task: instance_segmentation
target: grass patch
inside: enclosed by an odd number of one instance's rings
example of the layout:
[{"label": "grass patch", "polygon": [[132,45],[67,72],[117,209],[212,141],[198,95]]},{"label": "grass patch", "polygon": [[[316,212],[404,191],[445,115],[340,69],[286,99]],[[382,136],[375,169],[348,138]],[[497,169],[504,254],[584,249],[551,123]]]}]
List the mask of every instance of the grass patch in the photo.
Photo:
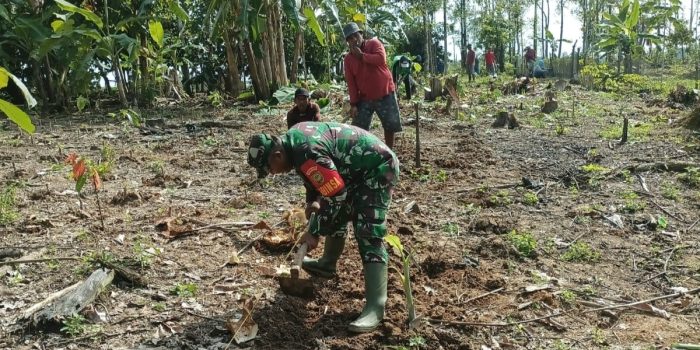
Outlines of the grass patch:
[{"label": "grass patch", "polygon": [[509,205],[512,204],[512,200],[511,200],[509,191],[505,190],[500,190],[495,194],[489,197],[489,201],[493,207],[494,206],[504,207]]},{"label": "grass patch", "polygon": [[88,324],[86,319],[82,315],[78,314],[74,314],[66,318],[63,322],[63,326],[60,330],[65,333],[72,337],[75,337],[84,333],[89,332],[95,332],[101,328],[97,325]]},{"label": "grass patch", "polygon": [[680,198],[680,189],[673,184],[673,183],[666,181],[661,184],[661,193],[664,198],[676,201]]},{"label": "grass patch", "polygon": [[563,254],[562,259],[566,261],[573,262],[596,262],[600,260],[600,253],[594,250],[591,246],[586,243],[582,242],[576,242],[571,245],[567,251]]},{"label": "grass patch", "polygon": [[533,256],[537,248],[537,243],[531,233],[525,232],[518,233],[517,230],[513,230],[508,233],[507,237],[508,241],[512,244],[521,255],[528,257]]},{"label": "grass patch", "polygon": [[679,179],[690,186],[691,187],[696,188],[700,188],[700,168],[698,168],[690,167],[686,169],[686,173],[679,175]]},{"label": "grass patch", "polygon": [[532,191],[529,190],[523,194],[523,198],[522,199],[523,203],[527,205],[532,206],[536,205],[539,201],[539,199],[536,193]]},{"label": "grass patch", "polygon": [[588,164],[581,166],[581,170],[582,170],[587,173],[600,173],[607,172],[609,169],[601,165],[593,163],[589,164]]},{"label": "grass patch", "polygon": [[[628,136],[631,141],[647,141],[651,132],[653,128],[653,124],[647,123],[634,123],[630,121],[628,132]],[[616,140],[622,138],[622,124],[616,124],[604,129],[600,133],[600,137],[609,140]]]},{"label": "grass patch", "polygon": [[16,190],[14,186],[8,186],[10,185],[4,187],[0,193],[0,226],[5,226],[11,224],[17,220],[19,216],[18,212],[16,210]]},{"label": "grass patch", "polygon": [[622,198],[624,199],[624,203],[623,210],[629,213],[634,213],[643,210],[647,205],[639,199],[639,195],[632,191],[626,191],[621,193]]},{"label": "grass patch", "polygon": [[198,290],[198,286],[194,283],[183,283],[185,284],[178,283],[174,288],[171,293],[180,297],[194,297],[196,294]]}]

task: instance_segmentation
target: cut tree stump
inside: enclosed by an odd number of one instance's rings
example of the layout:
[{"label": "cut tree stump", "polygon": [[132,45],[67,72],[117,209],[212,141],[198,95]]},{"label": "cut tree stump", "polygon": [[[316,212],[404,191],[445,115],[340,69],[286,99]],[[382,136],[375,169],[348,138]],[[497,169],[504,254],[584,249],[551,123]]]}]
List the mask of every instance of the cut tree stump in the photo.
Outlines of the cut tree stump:
[{"label": "cut tree stump", "polygon": [[443,86],[442,82],[439,77],[431,77],[429,82],[430,90],[425,90],[425,94],[424,99],[427,101],[434,101],[438,97],[442,96],[443,92]]},{"label": "cut tree stump", "polygon": [[505,127],[509,122],[509,113],[506,111],[502,111],[497,114],[497,118],[496,119],[492,124],[491,126],[495,128]]},{"label": "cut tree stump", "polygon": [[553,90],[549,90],[545,92],[545,101],[541,109],[542,113],[548,114],[552,113],[557,110],[558,106],[558,103],[556,99],[556,94]]},{"label": "cut tree stump", "polygon": [[510,129],[514,129],[520,127],[519,123],[516,118],[514,114],[514,113],[510,112],[508,118],[508,128]]},{"label": "cut tree stump", "polygon": [[541,111],[546,114],[548,114],[552,113],[557,110],[558,106],[558,102],[555,100],[551,100],[549,101],[545,101],[542,107]]},{"label": "cut tree stump", "polygon": [[100,293],[110,284],[114,277],[114,271],[102,268],[95,270],[84,282],[79,282],[49,296],[44,300],[34,305],[28,309],[21,315],[20,319],[26,320],[30,320],[35,326],[44,323],[59,321],[74,314],[78,313],[93,302]]}]

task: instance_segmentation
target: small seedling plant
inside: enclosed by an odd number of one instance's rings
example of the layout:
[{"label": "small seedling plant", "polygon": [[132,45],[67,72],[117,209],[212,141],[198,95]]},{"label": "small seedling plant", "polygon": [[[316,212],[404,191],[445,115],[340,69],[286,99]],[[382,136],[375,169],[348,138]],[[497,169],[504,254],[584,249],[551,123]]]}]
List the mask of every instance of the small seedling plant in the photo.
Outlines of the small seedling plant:
[{"label": "small seedling plant", "polygon": [[103,231],[105,228],[99,195],[99,190],[101,187],[102,182],[97,168],[92,161],[84,157],[80,157],[75,153],[70,153],[66,159],[66,163],[72,166],[70,177],[75,183],[75,191],[78,192],[78,197],[81,211],[83,208],[83,203],[81,197],[81,193],[88,181],[92,184],[96,195],[96,199],[102,227]]},{"label": "small seedling plant", "polygon": [[412,293],[412,290],[410,278],[410,266],[413,259],[413,254],[404,248],[399,237],[395,235],[391,234],[385,237],[385,241],[393,248],[395,253],[401,258],[402,265],[400,270],[393,267],[399,274],[403,286],[406,299],[406,304],[408,315],[408,324],[411,329],[417,319]]}]

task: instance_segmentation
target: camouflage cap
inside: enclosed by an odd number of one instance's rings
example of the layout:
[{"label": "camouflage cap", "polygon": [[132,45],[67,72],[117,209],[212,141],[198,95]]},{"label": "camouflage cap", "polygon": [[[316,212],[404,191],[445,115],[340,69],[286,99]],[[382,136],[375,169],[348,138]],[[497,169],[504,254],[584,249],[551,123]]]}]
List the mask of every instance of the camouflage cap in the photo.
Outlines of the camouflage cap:
[{"label": "camouflage cap", "polygon": [[258,178],[265,178],[269,172],[268,158],[272,150],[277,142],[274,136],[267,134],[257,134],[252,136],[249,143],[248,156],[248,164],[257,170]]}]

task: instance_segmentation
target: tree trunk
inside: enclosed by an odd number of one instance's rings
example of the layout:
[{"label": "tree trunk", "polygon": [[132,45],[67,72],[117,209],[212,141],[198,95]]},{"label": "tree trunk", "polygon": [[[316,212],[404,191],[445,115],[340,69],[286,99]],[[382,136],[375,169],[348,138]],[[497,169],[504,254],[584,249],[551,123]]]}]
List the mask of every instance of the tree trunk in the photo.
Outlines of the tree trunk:
[{"label": "tree trunk", "polygon": [[284,40],[284,34],[282,26],[282,20],[279,2],[275,1],[275,19],[276,19],[273,23],[276,32],[277,44],[276,46],[277,50],[277,57],[278,71],[280,80],[278,82],[280,86],[285,86],[289,84],[287,76],[286,62]]},{"label": "tree trunk", "polygon": [[239,77],[237,52],[233,49],[236,45],[233,41],[227,29],[223,30],[225,47],[226,51],[227,65],[228,74],[227,77],[227,81],[231,89],[229,92],[236,98],[240,93],[240,84]]},{"label": "tree trunk", "polygon": [[148,96],[150,94],[146,94],[147,89],[151,88],[150,79],[148,71],[148,63],[146,55],[148,47],[147,36],[143,31],[140,35],[141,46],[142,48],[141,53],[139,56],[140,82],[140,94],[139,98]]},{"label": "tree trunk", "polygon": [[54,87],[53,75],[50,63],[49,57],[45,55],[44,63],[45,73],[44,75],[46,79],[46,90],[48,98],[51,103],[56,102],[56,96],[55,92]]},{"label": "tree trunk", "polygon": [[274,76],[273,66],[271,63],[272,51],[269,44],[269,33],[266,32],[262,34],[261,38],[262,40],[261,44],[262,48],[262,57],[258,58],[260,63],[258,64],[262,65],[264,71],[265,81],[268,85],[268,90],[274,82]]},{"label": "tree trunk", "polygon": [[116,83],[118,90],[118,95],[121,103],[123,107],[128,106],[128,102],[126,96],[126,90],[124,85],[125,83],[122,75],[120,62],[114,53],[112,56],[112,65]]},{"label": "tree trunk", "polygon": [[257,59],[251,44],[249,40],[246,40],[243,46],[245,50],[249,65],[249,69],[254,91],[258,100],[267,100],[271,95],[269,86],[262,60]]},{"label": "tree trunk", "polygon": [[444,56],[443,60],[444,64],[444,72],[447,73],[448,69],[448,36],[447,27],[448,29],[447,22],[447,0],[443,0],[443,21],[444,43]]},{"label": "tree trunk", "polygon": [[467,27],[466,10],[466,0],[460,0],[460,40],[461,66],[463,71],[466,71],[466,54],[467,34],[467,30],[466,25]]},{"label": "tree trunk", "polygon": [[535,0],[533,26],[533,47],[532,45],[533,50],[537,50],[537,43],[538,23],[537,17],[538,9],[538,0]]},{"label": "tree trunk", "polygon": [[423,16],[423,20],[425,39],[425,55],[424,59],[425,67],[427,72],[431,73],[433,72],[431,58],[431,36],[430,25],[428,21],[428,14],[424,12]]},{"label": "tree trunk", "polygon": [[[557,58],[561,58],[562,45],[563,39],[563,33],[564,23],[563,25],[564,19],[564,9],[565,3],[564,5],[564,0],[560,0],[560,36],[559,42],[558,53]],[[573,51],[572,54],[573,56]]]},{"label": "tree trunk", "polygon": [[294,52],[291,63],[291,70],[290,79],[291,83],[295,84],[298,78],[298,74],[299,60],[302,52],[303,32],[301,28],[297,32],[295,38]]},{"label": "tree trunk", "polygon": [[32,60],[32,69],[37,88],[42,101],[42,104],[45,105],[48,103],[48,97],[46,91],[41,73],[40,66],[39,62]]}]

